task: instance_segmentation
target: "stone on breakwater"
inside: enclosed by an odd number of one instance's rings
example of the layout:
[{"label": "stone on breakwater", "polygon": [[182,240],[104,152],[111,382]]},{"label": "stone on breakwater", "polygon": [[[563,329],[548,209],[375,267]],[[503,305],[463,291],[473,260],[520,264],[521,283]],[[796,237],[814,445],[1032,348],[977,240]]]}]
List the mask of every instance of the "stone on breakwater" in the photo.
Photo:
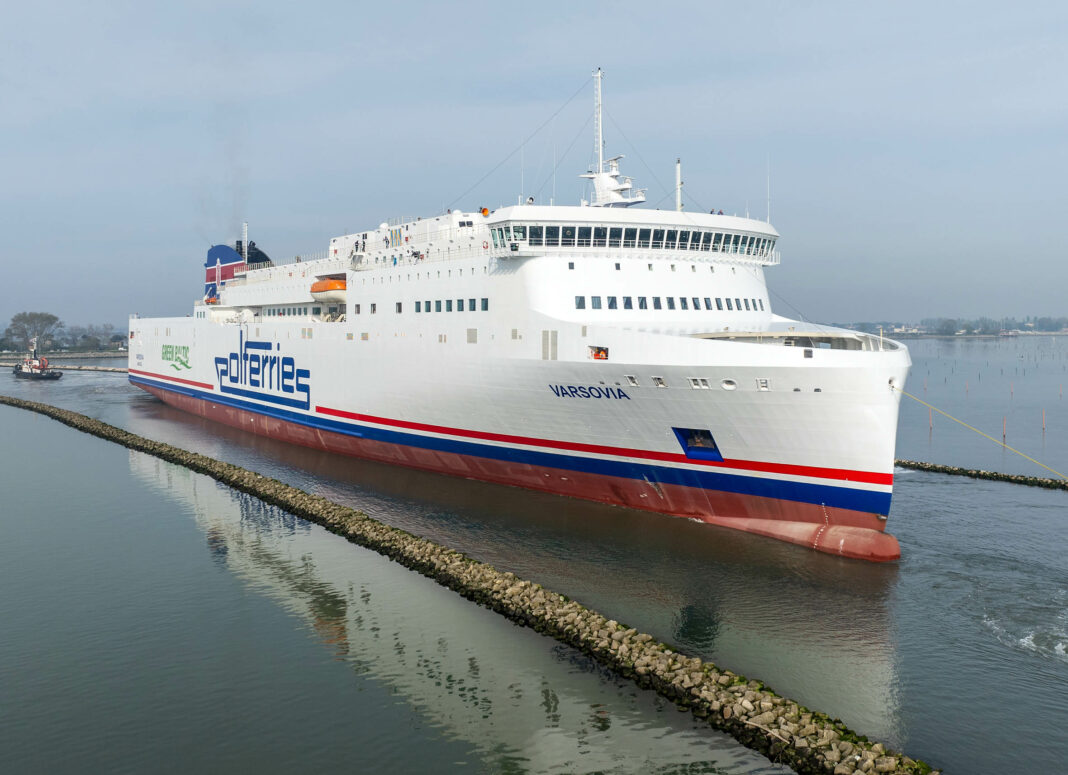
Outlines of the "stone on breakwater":
[{"label": "stone on breakwater", "polygon": [[894,755],[824,714],[814,713],[775,694],[763,685],[696,658],[678,654],[649,636],[605,617],[568,598],[435,543],[381,523],[360,512],[236,466],[144,438],[68,410],[0,395],[1,403],[47,415],[74,428],[202,473],[374,550],[511,619],[579,649],[620,674],[635,678],[641,686],[653,689],[753,749],[802,773],[852,773],[856,770],[924,775],[933,772],[925,763]]},{"label": "stone on breakwater", "polygon": [[971,469],[926,462],[900,459],[895,461],[895,465],[904,468],[942,474],[962,476],[978,479],[1006,482],[1049,489],[1063,489],[1068,490],[1068,480],[1007,474],[982,470]]}]

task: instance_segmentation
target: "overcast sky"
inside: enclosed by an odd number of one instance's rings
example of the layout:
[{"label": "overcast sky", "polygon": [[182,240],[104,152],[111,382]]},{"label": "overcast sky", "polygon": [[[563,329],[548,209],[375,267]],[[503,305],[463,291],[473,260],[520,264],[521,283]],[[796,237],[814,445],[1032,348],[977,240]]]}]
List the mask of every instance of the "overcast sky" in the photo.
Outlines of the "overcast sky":
[{"label": "overcast sky", "polygon": [[514,203],[520,193],[562,204],[577,203],[592,152],[593,68],[604,67],[607,151],[626,154],[623,170],[649,189],[649,204],[672,208],[675,156],[682,156],[687,208],[766,216],[767,168],[771,164],[772,222],[781,234],[782,265],[767,272],[776,312],[818,321],[915,320],[930,316],[1068,315],[1064,209],[1068,203],[1068,5],[1061,3],[652,2],[414,3],[43,2],[5,4],[0,22],[0,325],[20,310],[51,311],[70,324],[125,323],[128,314],[186,314],[201,291],[206,248],[238,237],[244,219],[257,246],[280,260],[325,249],[330,238],[396,217]]}]

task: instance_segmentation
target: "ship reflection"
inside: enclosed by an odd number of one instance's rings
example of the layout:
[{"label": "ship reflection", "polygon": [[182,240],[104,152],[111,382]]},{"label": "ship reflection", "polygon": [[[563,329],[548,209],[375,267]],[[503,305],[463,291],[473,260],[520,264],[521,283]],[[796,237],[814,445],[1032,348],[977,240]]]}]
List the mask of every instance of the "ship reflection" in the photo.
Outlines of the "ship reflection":
[{"label": "ship reflection", "polygon": [[898,566],[844,560],[758,536],[679,519],[331,455],[218,426],[157,403],[143,408],[164,417],[208,454],[240,464],[362,510],[383,521],[546,585],[685,651],[764,680],[776,691],[839,717],[858,730],[894,743],[901,742],[891,601],[897,581]]},{"label": "ship reflection", "polygon": [[[129,454],[131,471],[141,480],[190,506],[214,560],[311,627],[317,639],[364,677],[384,683],[426,717],[427,724],[478,746],[487,769],[498,771],[640,771],[679,768],[687,772],[787,772],[740,748],[734,741],[671,709],[663,701],[608,673],[576,651],[521,628],[386,560],[261,502],[187,470],[138,453]],[[661,711],[652,724],[648,713]]]}]

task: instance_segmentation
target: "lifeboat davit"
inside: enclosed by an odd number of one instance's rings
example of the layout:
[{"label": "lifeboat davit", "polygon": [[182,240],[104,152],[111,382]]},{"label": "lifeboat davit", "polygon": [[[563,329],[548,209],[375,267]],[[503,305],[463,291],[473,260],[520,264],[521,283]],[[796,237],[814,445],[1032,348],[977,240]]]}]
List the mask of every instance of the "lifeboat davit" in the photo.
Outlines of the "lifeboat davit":
[{"label": "lifeboat davit", "polygon": [[347,298],[347,287],[345,279],[325,279],[314,282],[311,287],[311,295],[316,301],[345,303]]}]

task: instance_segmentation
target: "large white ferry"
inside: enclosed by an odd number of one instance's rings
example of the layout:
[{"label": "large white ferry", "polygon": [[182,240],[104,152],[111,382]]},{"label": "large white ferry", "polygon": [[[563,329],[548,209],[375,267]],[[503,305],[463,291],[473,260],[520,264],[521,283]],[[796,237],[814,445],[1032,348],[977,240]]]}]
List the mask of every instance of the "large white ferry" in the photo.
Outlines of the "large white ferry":
[{"label": "large white ferry", "polygon": [[905,347],[882,337],[795,321],[773,314],[763,270],[779,263],[778,234],[769,223],[747,217],[637,208],[645,198],[619,170],[619,158],[604,159],[601,126],[601,71],[595,72],[597,167],[588,173],[594,196],[579,206],[518,205],[400,220],[331,239],[326,254],[282,264],[271,262],[247,240],[210,248],[205,266],[205,291],[188,318],[130,318],[129,380],[167,403],[251,432],[338,453],[685,517],[774,537],[834,554],[879,561],[899,558],[899,542],[884,530],[890,507],[899,398],[911,363]]}]

